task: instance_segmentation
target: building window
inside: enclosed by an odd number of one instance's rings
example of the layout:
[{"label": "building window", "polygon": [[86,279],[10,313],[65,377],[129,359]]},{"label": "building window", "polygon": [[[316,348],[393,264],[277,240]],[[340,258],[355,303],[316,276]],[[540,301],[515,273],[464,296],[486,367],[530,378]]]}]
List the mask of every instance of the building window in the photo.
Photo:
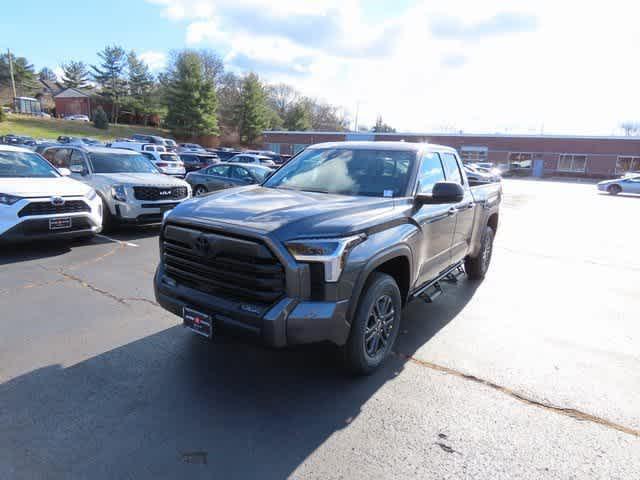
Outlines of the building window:
[{"label": "building window", "polygon": [[619,156],[617,160],[616,167],[616,174],[624,174],[628,172],[640,172],[640,157],[634,156]]},{"label": "building window", "polygon": [[459,153],[463,163],[486,162],[488,157],[488,147],[462,146]]},{"label": "building window", "polygon": [[269,143],[268,142],[267,147],[268,150],[278,154],[280,153],[280,144],[278,143]]},{"label": "building window", "polygon": [[558,166],[557,170],[561,172],[571,172],[584,173],[586,170],[586,163],[587,157],[584,155],[561,154],[558,161]]}]

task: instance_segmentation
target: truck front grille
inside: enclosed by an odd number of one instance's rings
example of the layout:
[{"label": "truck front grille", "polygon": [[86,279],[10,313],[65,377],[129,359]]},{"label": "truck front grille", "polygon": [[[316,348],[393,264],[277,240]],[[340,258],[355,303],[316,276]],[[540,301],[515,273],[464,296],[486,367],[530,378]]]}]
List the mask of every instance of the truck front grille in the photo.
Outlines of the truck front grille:
[{"label": "truck front grille", "polygon": [[90,212],[90,208],[83,200],[67,200],[63,205],[53,205],[50,201],[32,202],[23,207],[18,214],[19,217],[43,215],[64,214],[69,213]]},{"label": "truck front grille", "polygon": [[188,287],[204,292],[232,298],[246,299],[265,304],[270,304],[285,294],[285,275],[284,268],[266,245],[254,240],[227,236],[223,234],[172,225],[167,225],[163,235],[163,261],[166,274]]},{"label": "truck front grille", "polygon": [[133,187],[134,195],[137,200],[148,201],[171,200],[180,200],[186,198],[188,193],[187,187],[158,187],[137,186]]}]

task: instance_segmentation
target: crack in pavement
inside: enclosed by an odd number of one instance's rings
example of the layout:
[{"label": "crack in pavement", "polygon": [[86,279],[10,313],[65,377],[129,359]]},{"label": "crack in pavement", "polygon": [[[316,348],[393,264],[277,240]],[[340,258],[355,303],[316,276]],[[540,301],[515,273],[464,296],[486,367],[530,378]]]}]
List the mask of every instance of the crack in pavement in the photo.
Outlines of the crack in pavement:
[{"label": "crack in pavement", "polygon": [[80,278],[76,276],[66,272],[60,270],[60,274],[64,277],[77,283],[84,287],[109,298],[121,304],[126,304],[123,298],[121,298],[105,290],[99,288],[93,285],[86,282]]},{"label": "crack in pavement", "polygon": [[552,404],[536,400],[521,393],[474,375],[464,373],[454,369],[416,358],[410,355],[397,352],[392,352],[397,356],[420,366],[451,375],[467,380],[484,385],[528,405],[537,407],[581,421],[587,421],[596,424],[627,434],[640,438],[640,430],[634,429],[576,409],[556,406]]},{"label": "crack in pavement", "polygon": [[59,274],[67,279],[79,284],[84,287],[109,298],[121,304],[130,306],[130,302],[140,302],[147,303],[151,305],[159,307],[158,303],[152,300],[142,297],[121,297],[100,288],[83,280],[81,278],[60,269]]}]

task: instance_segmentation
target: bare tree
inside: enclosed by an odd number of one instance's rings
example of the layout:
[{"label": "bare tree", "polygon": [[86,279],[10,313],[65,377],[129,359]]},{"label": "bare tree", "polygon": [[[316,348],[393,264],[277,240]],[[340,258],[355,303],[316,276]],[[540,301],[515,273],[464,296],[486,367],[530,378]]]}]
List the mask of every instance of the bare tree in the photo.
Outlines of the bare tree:
[{"label": "bare tree", "polygon": [[627,121],[620,124],[620,128],[622,128],[625,134],[625,136],[635,136],[639,134],[640,134],[640,123],[637,122]]},{"label": "bare tree", "polygon": [[284,83],[280,83],[275,85],[270,85],[267,92],[270,105],[280,117],[284,119],[291,107],[292,107],[300,100],[300,94],[295,88],[290,85]]}]

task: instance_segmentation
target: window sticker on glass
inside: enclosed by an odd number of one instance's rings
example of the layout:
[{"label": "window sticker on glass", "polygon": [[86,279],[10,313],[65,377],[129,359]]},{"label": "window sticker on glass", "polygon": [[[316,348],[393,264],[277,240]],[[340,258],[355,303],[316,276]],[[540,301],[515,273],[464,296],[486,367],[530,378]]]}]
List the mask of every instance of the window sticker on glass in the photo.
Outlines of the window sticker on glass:
[{"label": "window sticker on glass", "polygon": [[384,190],[383,192],[383,196],[386,197],[393,197],[393,190]]}]

